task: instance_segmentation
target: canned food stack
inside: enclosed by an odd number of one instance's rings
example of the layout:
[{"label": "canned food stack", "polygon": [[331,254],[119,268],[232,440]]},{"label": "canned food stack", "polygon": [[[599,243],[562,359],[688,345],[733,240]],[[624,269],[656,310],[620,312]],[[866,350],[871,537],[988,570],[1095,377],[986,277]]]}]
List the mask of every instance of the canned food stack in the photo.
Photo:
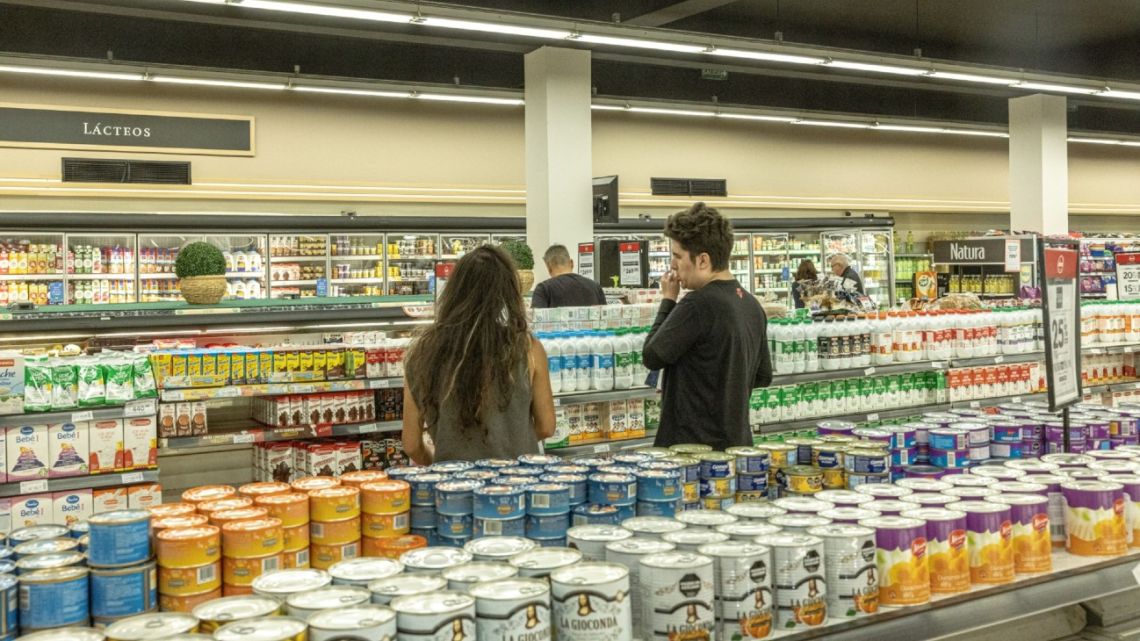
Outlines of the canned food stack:
[{"label": "canned food stack", "polygon": [[360,555],[361,525],[361,511],[360,488],[352,486],[339,485],[309,490],[310,520],[310,566],[319,569],[327,569],[341,560],[355,558]]},{"label": "canned food stack", "polygon": [[525,519],[527,507],[526,492],[524,486],[489,484],[480,486],[473,491],[473,538],[477,539],[488,536],[501,536],[520,537],[525,535]]},{"label": "canned food stack", "polygon": [[771,455],[768,450],[752,447],[734,447],[726,450],[727,454],[734,456],[737,479],[736,503],[755,503],[768,500],[769,484],[769,476]]},{"label": "canned food stack", "polygon": [[411,493],[410,528],[411,534],[420,536],[428,540],[430,546],[439,544],[436,511],[436,484],[447,480],[443,474],[430,471],[430,467],[407,476],[405,480],[410,484]]},{"label": "canned food stack", "polygon": [[713,559],[706,555],[690,552],[675,551],[644,556],[639,561],[639,576],[642,619],[642,638],[660,640],[676,638],[680,632],[698,638],[716,638],[715,587]]},{"label": "canned food stack", "polygon": [[723,510],[734,504],[737,486],[736,471],[736,459],[734,455],[723,452],[706,451],[696,455],[700,463],[700,491],[701,497],[700,508],[708,510]]},{"label": "canned food stack", "polygon": [[221,527],[222,549],[222,570],[223,594],[227,596],[252,594],[252,581],[262,574],[282,568],[284,561],[284,536],[281,519],[266,517],[257,519],[229,522]]},{"label": "canned food stack", "polygon": [[157,555],[159,604],[162,611],[189,612],[196,605],[222,596],[221,547],[221,529],[205,522],[205,517],[195,514],[165,517],[161,520],[180,519],[189,523],[165,528],[154,533],[154,538]]},{"label": "canned food stack", "polygon": [[1028,432],[1030,443],[1040,442],[1033,435],[1033,426],[1025,425],[1022,421],[1000,417],[995,417],[989,421],[990,437],[990,453],[992,458],[1002,460],[1009,460],[1020,459],[1027,456],[1032,457],[1041,455],[1041,448],[1030,445],[1028,454],[1026,453],[1025,438]]},{"label": "canned food stack", "polygon": [[152,554],[150,531],[150,514],[145,510],[121,510],[97,514],[88,519],[89,535],[87,559],[90,570],[90,609],[93,622],[101,628],[123,618],[158,609],[157,573]]},{"label": "canned food stack", "polygon": [[668,453],[656,460],[676,466],[681,476],[681,510],[699,509],[700,497],[700,461],[695,457],[675,452],[675,450],[664,450]]},{"label": "canned food stack", "polygon": [[287,569],[298,568],[308,568],[310,564],[310,499],[307,493],[295,492],[290,488],[287,492],[268,495],[257,496],[254,500],[257,506],[265,509],[269,517],[281,520],[283,539],[283,556],[282,567]]},{"label": "canned food stack", "polygon": [[637,486],[636,467],[628,466],[604,466],[588,476],[587,489],[588,503],[582,504],[574,508],[572,522],[573,526],[586,525],[617,525],[628,518],[636,517],[636,506],[638,493]]},{"label": "canned food stack", "polygon": [[434,493],[435,531],[441,544],[452,547],[461,547],[473,538],[473,491],[483,485],[481,480],[466,479],[445,481],[436,484]]},{"label": "canned food stack", "polygon": [[361,528],[362,532],[361,547],[361,555],[367,557],[388,555],[385,549],[385,544],[408,534],[410,529],[410,486],[406,481],[389,479],[366,482],[360,485],[361,499]]},{"label": "canned food stack", "polygon": [[[59,555],[49,554],[35,561],[26,557],[16,560],[13,569],[19,573],[19,579],[9,574],[0,577],[0,597],[5,603],[4,616],[0,618],[0,627],[6,639],[15,638],[17,630],[22,634],[65,626],[88,625],[90,621],[89,582],[89,570],[81,553]],[[7,544],[11,547],[2,547],[5,562],[17,556],[16,550],[22,546],[66,538],[69,533],[68,528],[61,525],[41,525],[17,529],[8,536]]]},{"label": "canned food stack", "polygon": [[[570,526],[570,486],[564,483],[540,482],[527,487],[525,529],[526,537],[537,542],[544,547],[563,547],[567,545],[566,534]],[[679,496],[679,486],[673,489],[674,496]],[[639,495],[644,482],[642,478],[638,485]],[[678,474],[673,473],[675,478],[679,478]]]}]

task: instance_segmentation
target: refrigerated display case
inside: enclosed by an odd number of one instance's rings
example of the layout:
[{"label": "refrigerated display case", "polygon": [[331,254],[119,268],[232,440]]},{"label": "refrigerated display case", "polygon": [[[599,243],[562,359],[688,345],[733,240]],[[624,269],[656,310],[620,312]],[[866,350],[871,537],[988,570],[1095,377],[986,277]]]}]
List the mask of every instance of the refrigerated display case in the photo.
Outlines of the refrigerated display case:
[{"label": "refrigerated display case", "polygon": [[393,233],[386,236],[386,251],[387,295],[421,295],[431,293],[434,276],[434,264],[440,259],[439,246],[439,236],[435,234]]},{"label": "refrigerated display case", "polygon": [[329,295],[336,297],[371,296],[382,295],[385,283],[385,270],[384,257],[385,239],[383,234],[375,233],[351,233],[331,235],[331,252],[328,275]]},{"label": "refrigerated display case", "polygon": [[177,277],[174,272],[175,259],[180,248],[191,242],[202,240],[201,235],[170,234],[172,235],[138,234],[139,257],[138,262],[139,302],[173,302],[181,300]]},{"label": "refrigerated display case", "polygon": [[490,237],[486,234],[442,234],[440,250],[442,260],[456,260],[469,252],[482,245],[488,244]]},{"label": "refrigerated display case", "polygon": [[[65,257],[64,246],[64,235],[60,233],[49,234],[35,233],[5,237],[0,243],[0,306],[15,302],[31,302],[38,305],[61,304],[65,302],[62,295]],[[52,296],[53,289],[57,294]]]},{"label": "refrigerated display case", "polygon": [[905,301],[914,297],[914,287],[913,276],[919,272],[932,270],[932,263],[933,255],[928,253],[906,253],[895,255],[895,261],[896,271],[894,280],[896,301]]},{"label": "refrigerated display case", "polygon": [[1080,239],[1080,278],[1079,285],[1082,298],[1091,300],[1102,299],[1119,299],[1117,288],[1115,254],[1123,252],[1140,252],[1140,238],[1130,237],[1085,237]]},{"label": "refrigerated display case", "polygon": [[744,283],[747,288],[747,283],[751,283],[751,268],[750,235],[747,233],[738,233],[734,235],[734,242],[730,256],[729,268],[738,282]]},{"label": "refrigerated display case", "polygon": [[754,275],[753,292],[763,298],[774,299],[785,303],[789,302],[791,271],[788,251],[789,245],[789,234],[784,232],[752,233],[752,271]]},{"label": "refrigerated display case", "polygon": [[238,300],[262,299],[267,289],[267,272],[266,267],[269,263],[266,234],[239,234],[235,235],[209,234],[204,237],[205,241],[220,248],[226,260],[227,298]]},{"label": "refrigerated display case", "polygon": [[111,304],[132,303],[137,301],[135,255],[136,257],[136,234],[67,234],[66,285],[66,299],[69,304]]},{"label": "refrigerated display case", "polygon": [[825,272],[827,259],[833,254],[844,253],[850,258],[852,267],[860,274],[866,295],[879,305],[891,305],[894,299],[893,264],[892,258],[894,254],[892,233],[888,230],[878,230],[856,229],[855,230],[829,231],[821,233],[824,267]]},{"label": "refrigerated display case", "polygon": [[269,279],[270,287],[269,298],[300,297],[308,297],[321,295],[320,282],[328,277],[329,263],[329,236],[324,234],[300,234],[296,235],[270,235]]}]

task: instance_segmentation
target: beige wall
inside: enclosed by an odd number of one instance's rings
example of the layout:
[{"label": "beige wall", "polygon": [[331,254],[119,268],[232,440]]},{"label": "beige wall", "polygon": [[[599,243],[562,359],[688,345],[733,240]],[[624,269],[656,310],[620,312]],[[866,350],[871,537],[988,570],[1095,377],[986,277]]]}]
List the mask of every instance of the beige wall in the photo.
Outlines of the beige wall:
[{"label": "beige wall", "polygon": [[[18,80],[4,77],[2,101],[148,110],[251,115],[257,117],[257,157],[243,158],[0,148],[0,210],[91,211],[240,211],[333,214],[350,207],[363,215],[524,215],[523,111],[519,108],[445,104],[111,82]],[[594,113],[594,175],[620,174],[623,213],[661,214],[681,207],[690,200],[648,197],[649,176],[727,178],[731,196],[720,205],[736,216],[826,215],[845,210],[931,213],[913,219],[927,225],[1001,227],[1007,216],[1007,157],[1005,140],[821,128],[607,112]],[[1140,214],[1140,150],[1073,145],[1070,149],[1070,194],[1073,213]],[[80,156],[191,159],[195,186],[186,188],[64,186],[23,180],[57,178],[61,156]],[[1098,225],[1136,227],[1130,217],[1097,218]],[[991,214],[964,218],[946,213]]]}]

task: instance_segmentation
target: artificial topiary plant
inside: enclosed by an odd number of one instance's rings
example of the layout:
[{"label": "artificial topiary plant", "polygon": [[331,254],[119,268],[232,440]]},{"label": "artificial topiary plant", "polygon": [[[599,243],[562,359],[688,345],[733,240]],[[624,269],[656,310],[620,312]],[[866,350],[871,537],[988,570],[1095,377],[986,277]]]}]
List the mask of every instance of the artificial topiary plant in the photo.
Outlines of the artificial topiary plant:
[{"label": "artificial topiary plant", "polygon": [[192,242],[183,247],[178,253],[175,263],[175,273],[180,278],[186,278],[198,276],[224,276],[226,272],[226,264],[222,251],[216,247],[206,242]]},{"label": "artificial topiary plant", "polygon": [[502,242],[501,246],[511,257],[517,269],[522,270],[531,270],[534,266],[534,259],[532,249],[524,242],[513,239],[508,239]]}]

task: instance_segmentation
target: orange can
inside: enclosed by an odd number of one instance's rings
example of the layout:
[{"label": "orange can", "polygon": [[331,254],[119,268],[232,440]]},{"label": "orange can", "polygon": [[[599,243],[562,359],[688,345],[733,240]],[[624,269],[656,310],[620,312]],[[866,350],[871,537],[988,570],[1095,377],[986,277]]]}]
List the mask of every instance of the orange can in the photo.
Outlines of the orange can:
[{"label": "orange can", "polygon": [[287,551],[283,553],[284,562],[284,568],[289,569],[308,569],[310,566],[310,549],[306,547],[295,551]]},{"label": "orange can", "polygon": [[320,545],[314,544],[310,546],[310,567],[325,570],[341,560],[359,557],[360,545],[359,541],[352,542],[340,545]]},{"label": "orange can", "polygon": [[251,585],[237,585],[223,584],[223,588],[222,592],[224,596],[246,596],[254,594],[253,589]]},{"label": "orange can", "polygon": [[298,479],[290,483],[294,492],[308,492],[313,490],[330,488],[339,486],[341,483],[338,478],[327,476],[311,476]]},{"label": "orange can", "polygon": [[213,591],[221,587],[221,565],[219,561],[198,567],[180,568],[158,568],[158,589],[161,594],[173,596],[187,596],[200,593],[205,590]]},{"label": "orange can", "polygon": [[310,526],[306,523],[298,526],[283,528],[284,546],[286,552],[309,548],[310,542]]},{"label": "orange can", "polygon": [[184,612],[190,612],[197,606],[208,601],[221,597],[223,595],[221,588],[196,594],[177,596],[159,593],[159,608],[161,611]]},{"label": "orange can", "polygon": [[204,502],[197,505],[198,512],[209,516],[212,512],[239,509],[253,506],[253,501],[247,497],[235,497]]},{"label": "orange can", "polygon": [[361,529],[364,536],[376,538],[390,538],[410,533],[410,517],[408,512],[394,514],[372,514],[364,513],[361,517]]},{"label": "orange can", "polygon": [[339,486],[309,491],[310,503],[310,521],[337,521],[360,516],[360,490],[352,486]]},{"label": "orange can", "polygon": [[280,520],[275,518],[227,522],[222,528],[222,549],[224,557],[239,558],[257,558],[280,553],[284,550],[283,528]]},{"label": "orange can", "polygon": [[288,493],[292,491],[289,484],[281,482],[256,482],[244,484],[237,489],[238,494],[248,498],[255,499],[260,496],[264,496]]},{"label": "orange can", "polygon": [[363,536],[361,540],[361,556],[366,557],[385,557],[387,553],[383,550],[382,545],[385,539]]},{"label": "orange can", "polygon": [[404,535],[396,537],[378,539],[380,542],[379,546],[382,552],[381,556],[397,559],[404,553],[411,550],[420,548],[427,547],[428,543],[426,538],[418,535]]},{"label": "orange can", "polygon": [[312,543],[325,546],[340,545],[357,541],[361,536],[361,519],[356,517],[336,521],[310,521],[310,538]]},{"label": "orange can", "polygon": [[229,498],[236,496],[236,490],[232,486],[226,485],[207,485],[188,489],[181,494],[182,502],[197,505],[201,503],[211,501]]},{"label": "orange can", "polygon": [[193,513],[186,515],[178,515],[158,517],[152,517],[151,524],[152,533],[156,534],[160,531],[167,529],[196,527],[208,524],[208,517],[202,514]]},{"label": "orange can", "polygon": [[410,486],[407,482],[400,480],[387,480],[364,483],[360,486],[361,494],[362,511],[371,514],[391,514],[410,511]]},{"label": "orange can", "polygon": [[148,507],[147,509],[153,519],[171,516],[180,516],[192,514],[196,513],[196,508],[194,504],[182,502],[183,503],[165,503]]},{"label": "orange can", "polygon": [[358,487],[364,483],[387,480],[388,477],[386,472],[379,470],[361,470],[344,473],[339,477],[342,485],[349,485]]},{"label": "orange can", "polygon": [[221,543],[219,527],[211,525],[202,525],[197,527],[164,529],[155,536],[155,541],[158,566],[173,568],[200,567],[219,560]]},{"label": "orange can", "polygon": [[289,493],[258,497],[255,501],[257,505],[266,508],[271,517],[280,519],[284,527],[294,527],[309,523],[309,495],[302,493]]},{"label": "orange can", "polygon": [[243,586],[252,584],[253,580],[265,573],[282,569],[284,560],[282,553],[275,553],[262,557],[240,558],[223,557],[221,564],[222,568],[222,580],[225,585],[232,585]]},{"label": "orange can", "polygon": [[228,522],[235,521],[260,519],[269,517],[268,512],[264,507],[249,506],[251,507],[241,508],[230,510],[222,510],[211,512],[209,516],[210,523],[220,527]]}]

